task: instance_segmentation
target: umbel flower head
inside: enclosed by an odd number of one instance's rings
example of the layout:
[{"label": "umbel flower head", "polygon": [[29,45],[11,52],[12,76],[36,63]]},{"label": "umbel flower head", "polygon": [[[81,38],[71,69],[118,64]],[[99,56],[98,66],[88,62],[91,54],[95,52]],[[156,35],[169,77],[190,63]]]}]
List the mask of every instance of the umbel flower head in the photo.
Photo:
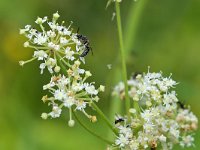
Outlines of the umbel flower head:
[{"label": "umbel flower head", "polygon": [[[24,35],[29,39],[24,43],[24,47],[29,47],[34,49],[33,55],[31,59],[26,61],[20,61],[20,65],[24,66],[23,65],[34,60],[39,60],[41,63],[39,67],[41,70],[41,75],[46,67],[52,76],[50,83],[43,86],[43,90],[48,90],[49,94],[43,96],[42,100],[52,106],[52,110],[48,113],[42,113],[41,117],[44,119],[51,118],[55,118],[60,117],[63,108],[65,107],[69,109],[69,114],[70,118],[69,123],[68,121],[69,126],[73,126],[75,122],[72,119],[72,112],[77,110],[82,112],[86,116],[93,122],[97,121],[96,116],[88,115],[85,110],[87,106],[91,106],[90,104],[99,100],[98,94],[100,91],[104,91],[104,86],[101,85],[97,90],[95,87],[95,82],[90,83],[85,81],[92,75],[90,72],[80,68],[81,62],[85,63],[84,57],[87,52],[85,50],[89,48],[89,43],[83,43],[86,39],[88,41],[85,36],[77,34],[72,32],[71,25],[72,23],[67,27],[64,26],[64,21],[60,24],[56,22],[60,16],[58,13],[54,13],[52,20],[49,21],[47,16],[42,18],[38,17],[35,22],[39,27],[39,29],[34,28],[30,25],[26,25],[24,29],[20,29],[20,34]],[[64,72],[64,74],[61,73],[61,68]]]},{"label": "umbel flower head", "polygon": [[90,83],[86,82],[86,79],[92,75],[90,72],[79,68],[80,62],[76,61],[72,68],[67,71],[67,76],[63,75],[53,76],[51,79],[50,83],[47,84],[43,86],[43,90],[48,90],[51,96],[46,95],[42,97],[43,102],[47,102],[49,103],[47,104],[52,106],[52,111],[44,116],[41,118],[45,119],[48,117],[55,118],[60,117],[61,113],[63,107],[69,108],[70,113],[70,120],[72,120],[71,117],[71,113],[72,109],[80,111],[93,122],[95,122],[94,118],[95,116],[88,115],[85,110],[86,106],[91,106],[90,104],[94,102],[98,102],[99,99],[98,94],[100,91],[104,91],[104,86],[101,85],[98,89],[95,88],[94,83]]},{"label": "umbel flower head", "polygon": [[[183,147],[189,147],[194,145],[193,143],[194,139],[193,136],[194,132],[197,128],[198,124],[198,120],[196,116],[191,112],[189,107],[187,107],[180,102],[177,97],[176,93],[173,89],[177,83],[169,77],[163,77],[161,73],[152,73],[148,72],[147,74],[141,74],[135,75],[128,81],[129,89],[129,96],[133,101],[135,107],[130,109],[130,116],[118,117],[115,122],[115,124],[119,131],[119,134],[116,139],[114,147],[117,147],[121,149],[133,150],[144,149],[152,149],[161,148],[165,150],[172,149],[174,144],[178,144]],[[113,95],[119,96],[120,99],[124,99],[124,84],[121,82],[114,88]]]},{"label": "umbel flower head", "polygon": [[49,20],[46,16],[42,18],[38,17],[35,22],[38,26],[38,28],[34,27],[30,25],[26,25],[24,29],[20,29],[20,34],[24,35],[28,40],[24,43],[24,47],[34,48],[34,52],[32,58],[32,59],[25,61],[21,61],[19,62],[22,67],[25,64],[34,60],[39,60],[41,63],[39,67],[41,70],[41,75],[46,67],[50,73],[56,72],[56,73],[60,71],[60,67],[58,63],[58,61],[60,61],[69,67],[73,64],[75,60],[79,60],[79,59],[83,62],[84,62],[84,58],[83,57],[79,57],[84,51],[86,47],[85,46],[83,42],[79,40],[80,39],[76,36],[79,35],[77,33],[73,33],[71,27],[72,21],[68,27],[64,26],[64,20],[60,25],[57,21],[60,16],[58,12],[53,14],[53,16],[52,20]]}]

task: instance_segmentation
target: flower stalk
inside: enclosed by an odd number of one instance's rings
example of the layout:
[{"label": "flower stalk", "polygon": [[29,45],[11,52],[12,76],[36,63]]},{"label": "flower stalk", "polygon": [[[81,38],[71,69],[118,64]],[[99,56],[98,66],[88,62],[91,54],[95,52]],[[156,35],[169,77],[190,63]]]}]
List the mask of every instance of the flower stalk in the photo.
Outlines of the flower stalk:
[{"label": "flower stalk", "polygon": [[127,75],[126,64],[124,44],[123,41],[123,36],[122,29],[121,20],[120,9],[119,2],[116,1],[115,4],[116,12],[117,22],[118,34],[119,38],[120,50],[121,55],[122,69],[122,73],[123,81],[125,85],[125,99],[126,113],[129,117],[130,114],[129,113],[130,105],[130,101],[128,93],[127,77]]},{"label": "flower stalk", "polygon": [[91,102],[91,104],[96,111],[101,117],[112,131],[117,135],[118,133],[117,129],[114,127],[113,126],[110,122],[109,120],[104,114],[101,110],[102,109],[98,109],[100,108],[93,102]]},{"label": "flower stalk", "polygon": [[72,111],[73,115],[80,125],[87,131],[94,136],[105,142],[110,145],[114,144],[110,141],[106,139],[105,139],[101,136],[97,134],[93,131],[90,129],[83,123],[82,122],[78,117],[74,111]]}]

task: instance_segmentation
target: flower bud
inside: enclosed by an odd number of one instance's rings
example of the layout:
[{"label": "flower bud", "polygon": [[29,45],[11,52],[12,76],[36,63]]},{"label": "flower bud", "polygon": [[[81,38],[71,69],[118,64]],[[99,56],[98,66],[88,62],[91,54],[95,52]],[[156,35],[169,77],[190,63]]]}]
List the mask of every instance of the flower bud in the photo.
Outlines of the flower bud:
[{"label": "flower bud", "polygon": [[104,92],[105,90],[105,86],[101,85],[100,84],[99,91]]},{"label": "flower bud", "polygon": [[91,71],[86,71],[85,73],[86,77],[89,77],[93,75],[89,72]]},{"label": "flower bud", "polygon": [[20,29],[19,34],[25,34],[26,32],[26,30],[24,29]]},{"label": "flower bud", "polygon": [[42,119],[46,120],[48,118],[48,114],[46,113],[42,113],[41,116]]},{"label": "flower bud", "polygon": [[24,43],[24,47],[28,47],[29,46],[29,42],[28,41]]},{"label": "flower bud", "polygon": [[36,21],[34,21],[38,24],[42,24],[43,23],[43,19],[39,17],[38,17]]},{"label": "flower bud", "polygon": [[80,61],[76,60],[78,61],[75,61],[75,65],[79,66],[81,64]]},{"label": "flower bud", "polygon": [[54,70],[56,73],[60,72],[60,67],[58,66],[57,65],[54,69]]},{"label": "flower bud", "polygon": [[48,102],[48,96],[46,95],[42,97],[42,101],[45,103],[47,100]]},{"label": "flower bud", "polygon": [[53,14],[53,19],[56,20],[61,16],[57,13],[59,12],[57,12]]},{"label": "flower bud", "polygon": [[96,96],[92,99],[97,102],[99,101],[99,97],[97,96]]},{"label": "flower bud", "polygon": [[90,119],[92,123],[95,123],[97,120],[96,116],[91,116]]},{"label": "flower bud", "polygon": [[19,65],[22,66],[26,63],[23,61],[19,61]]},{"label": "flower bud", "polygon": [[67,72],[70,77],[73,73],[74,72],[70,69],[68,69]]},{"label": "flower bud", "polygon": [[68,123],[69,128],[70,127],[74,127],[75,123],[75,121],[73,120],[69,120]]}]

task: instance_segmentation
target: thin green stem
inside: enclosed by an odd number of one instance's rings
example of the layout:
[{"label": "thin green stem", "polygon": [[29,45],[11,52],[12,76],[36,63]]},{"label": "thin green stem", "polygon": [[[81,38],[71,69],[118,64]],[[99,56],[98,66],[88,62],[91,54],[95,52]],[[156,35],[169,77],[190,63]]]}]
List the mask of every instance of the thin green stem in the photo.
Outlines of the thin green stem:
[{"label": "thin green stem", "polygon": [[62,57],[59,53],[58,51],[56,54],[58,57],[66,66],[70,67],[72,66],[63,59],[65,58],[62,58]]},{"label": "thin green stem", "polygon": [[61,70],[65,73],[67,73],[67,69],[66,68],[62,62],[59,58],[59,56],[57,54],[56,56],[58,60],[59,66],[60,64]]},{"label": "thin green stem", "polygon": [[120,47],[121,56],[122,68],[122,74],[125,87],[125,100],[126,112],[128,116],[130,115],[129,111],[130,107],[130,101],[128,93],[127,75],[125,56],[125,52],[123,40],[122,27],[121,22],[120,9],[119,2],[116,1],[115,5],[116,9],[117,24],[118,30],[119,41]]},{"label": "thin green stem", "polygon": [[112,131],[117,135],[118,135],[118,131],[116,129],[112,124],[112,122],[111,124],[108,118],[107,118],[101,110],[95,103],[91,101],[91,104],[96,111],[102,118]]},{"label": "thin green stem", "polygon": [[114,144],[110,141],[106,139],[105,139],[101,136],[97,134],[86,126],[87,125],[83,124],[74,111],[72,111],[73,114],[76,119],[81,126],[90,133],[94,136],[107,143],[107,144],[111,145]]}]

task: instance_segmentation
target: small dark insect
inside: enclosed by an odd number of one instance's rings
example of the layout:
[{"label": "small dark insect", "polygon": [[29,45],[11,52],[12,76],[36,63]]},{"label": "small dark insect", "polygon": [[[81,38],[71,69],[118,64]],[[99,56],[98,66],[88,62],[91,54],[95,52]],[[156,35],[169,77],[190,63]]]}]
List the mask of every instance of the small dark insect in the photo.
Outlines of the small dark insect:
[{"label": "small dark insect", "polygon": [[80,56],[80,57],[84,57],[89,53],[90,49],[93,55],[92,48],[90,47],[90,43],[87,37],[83,35],[79,34],[78,35],[79,30],[79,28],[78,28],[77,32],[77,36],[76,34],[78,40],[85,46],[85,49]]},{"label": "small dark insect", "polygon": [[124,121],[124,119],[120,118],[117,120],[115,120],[115,124],[119,123]]},{"label": "small dark insect", "polygon": [[183,102],[179,101],[176,103],[181,107],[179,108],[186,109],[186,106]]},{"label": "small dark insect", "polygon": [[115,120],[115,124],[117,124],[121,122],[124,122],[125,121],[122,117],[118,116],[116,116]]}]

